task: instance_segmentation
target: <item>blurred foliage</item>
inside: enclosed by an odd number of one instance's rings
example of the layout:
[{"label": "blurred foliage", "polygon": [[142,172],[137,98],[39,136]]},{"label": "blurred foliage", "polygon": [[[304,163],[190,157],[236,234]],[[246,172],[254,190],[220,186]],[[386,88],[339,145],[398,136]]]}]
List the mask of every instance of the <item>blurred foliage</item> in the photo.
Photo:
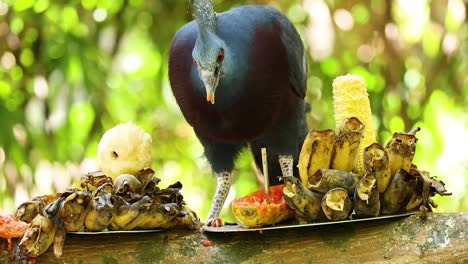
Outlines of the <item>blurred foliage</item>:
[{"label": "blurred foliage", "polygon": [[[131,120],[153,135],[154,145],[154,167],[164,186],[179,180],[184,184],[183,192],[189,204],[204,219],[208,212],[215,186],[209,166],[203,156],[203,150],[190,127],[185,122],[172,96],[167,75],[167,54],[172,37],[181,26],[191,20],[188,0],[145,1],[141,0],[0,0],[0,211],[12,212],[18,203],[36,195],[65,190],[80,174],[97,169],[96,147],[103,132],[117,124]],[[440,211],[464,211],[468,209],[468,153],[462,149],[468,149],[468,90],[467,3],[462,0],[393,0],[340,1],[326,0],[269,0],[247,1],[215,0],[215,10],[221,12],[238,5],[251,4],[268,4],[280,9],[293,21],[302,36],[309,55],[309,74],[307,99],[314,109],[307,118],[312,129],[334,128],[331,83],[338,74],[355,73],[363,75],[367,82],[380,143],[385,144],[394,131],[407,131],[416,125],[421,127],[415,162],[420,167],[443,179],[454,196],[440,199]],[[223,217],[233,221],[229,208],[229,201],[259,188],[254,176],[251,155],[246,151],[239,156],[233,187]]]}]

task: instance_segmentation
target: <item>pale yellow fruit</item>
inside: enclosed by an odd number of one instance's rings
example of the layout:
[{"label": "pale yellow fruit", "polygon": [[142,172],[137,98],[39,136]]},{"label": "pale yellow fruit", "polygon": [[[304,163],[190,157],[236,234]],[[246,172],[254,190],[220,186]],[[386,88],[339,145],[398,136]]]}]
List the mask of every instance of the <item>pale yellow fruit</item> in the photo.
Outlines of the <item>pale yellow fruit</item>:
[{"label": "pale yellow fruit", "polygon": [[376,137],[374,127],[373,127],[371,110],[367,90],[367,86],[362,76],[353,74],[346,75],[337,77],[333,82],[333,93],[334,105],[335,121],[337,129],[341,125],[344,119],[351,117],[356,117],[365,125],[358,155],[356,159],[355,170],[360,174],[364,174],[364,170],[363,153],[365,148],[375,142],[376,142]]},{"label": "pale yellow fruit", "polygon": [[100,141],[98,147],[98,161],[100,168],[107,176],[112,177],[114,181],[121,174],[134,174],[141,170],[141,169],[151,167],[152,161],[152,139],[150,135],[131,122],[120,124],[112,128],[105,132]]}]

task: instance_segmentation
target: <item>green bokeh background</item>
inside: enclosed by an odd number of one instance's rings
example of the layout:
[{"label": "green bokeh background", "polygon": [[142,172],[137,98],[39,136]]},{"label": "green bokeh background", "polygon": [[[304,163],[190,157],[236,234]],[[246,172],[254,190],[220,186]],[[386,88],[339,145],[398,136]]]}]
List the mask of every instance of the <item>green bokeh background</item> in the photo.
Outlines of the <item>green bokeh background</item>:
[{"label": "green bokeh background", "polygon": [[[97,169],[96,154],[97,145],[103,132],[120,123],[131,120],[153,136],[153,166],[164,187],[178,180],[184,184],[183,193],[188,203],[203,219],[207,216],[216,182],[191,127],[186,124],[171,93],[168,77],[168,50],[172,37],[181,26],[191,20],[188,0],[145,1],[141,0],[0,0],[0,212],[11,214],[19,203],[38,195],[61,191],[71,186],[80,174]],[[313,110],[307,117],[310,127],[316,129],[335,128],[331,83],[336,76],[351,73],[361,74],[367,82],[379,142],[384,145],[395,131],[407,131],[416,126],[421,127],[414,163],[442,179],[454,196],[435,199],[440,204],[438,211],[451,212],[466,211],[468,207],[468,95],[467,3],[462,0],[417,0],[412,1],[394,0],[341,1],[303,0],[215,1],[215,11],[222,12],[237,5],[252,4],[272,5],[286,14],[295,24],[303,39],[309,56],[309,70],[307,99]],[[234,184],[222,215],[225,220],[234,221],[229,208],[230,201],[260,188],[254,176],[251,155],[246,151],[239,156],[234,176]]]}]

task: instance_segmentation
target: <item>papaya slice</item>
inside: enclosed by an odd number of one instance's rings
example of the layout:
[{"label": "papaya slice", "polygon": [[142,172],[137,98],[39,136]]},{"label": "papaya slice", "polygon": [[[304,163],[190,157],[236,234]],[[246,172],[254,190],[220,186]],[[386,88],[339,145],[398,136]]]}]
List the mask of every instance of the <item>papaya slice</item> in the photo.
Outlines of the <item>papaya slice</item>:
[{"label": "papaya slice", "polygon": [[259,227],[277,224],[293,216],[293,211],[285,202],[282,191],[284,184],[278,185],[269,187],[270,195],[268,200],[264,189],[256,191],[243,197],[238,198],[231,203],[232,211],[237,220],[249,227]]}]

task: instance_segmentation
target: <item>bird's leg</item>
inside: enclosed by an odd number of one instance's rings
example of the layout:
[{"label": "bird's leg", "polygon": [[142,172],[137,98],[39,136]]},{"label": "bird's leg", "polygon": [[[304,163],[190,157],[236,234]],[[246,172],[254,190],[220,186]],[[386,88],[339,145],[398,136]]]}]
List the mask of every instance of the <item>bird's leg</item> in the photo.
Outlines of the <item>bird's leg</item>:
[{"label": "bird's leg", "polygon": [[[217,178],[217,186],[214,198],[213,199],[211,208],[208,217],[207,222],[206,220],[205,225],[210,225],[212,221],[214,221],[219,215],[223,207],[225,201],[230,189],[231,185],[231,173],[227,171],[223,171],[215,174]],[[213,222],[216,226],[217,221]]]},{"label": "bird's leg", "polygon": [[279,162],[282,173],[284,177],[291,176],[293,176],[293,159],[292,155],[279,155]]}]

